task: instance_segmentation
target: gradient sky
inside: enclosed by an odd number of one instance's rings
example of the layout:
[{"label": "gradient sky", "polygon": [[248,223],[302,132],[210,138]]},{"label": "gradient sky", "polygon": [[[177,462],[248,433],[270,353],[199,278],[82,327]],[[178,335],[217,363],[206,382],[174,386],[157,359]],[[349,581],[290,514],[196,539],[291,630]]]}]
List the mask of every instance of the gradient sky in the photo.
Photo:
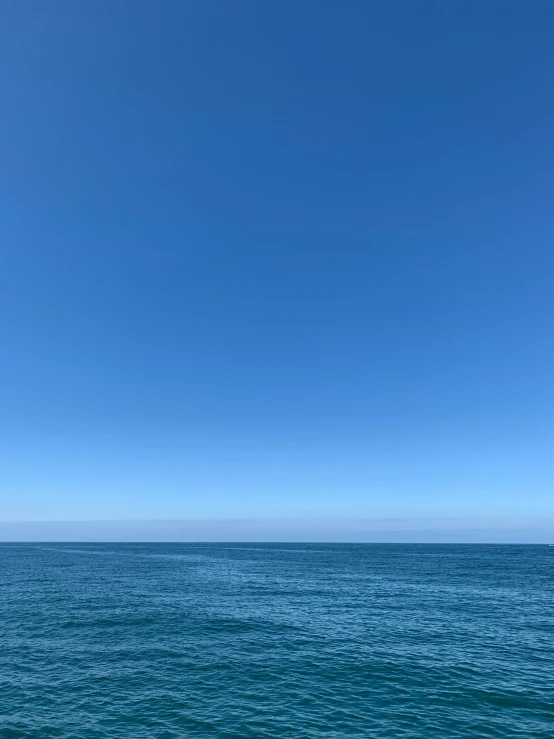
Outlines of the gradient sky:
[{"label": "gradient sky", "polygon": [[56,0],[46,3],[10,0],[0,10],[0,520],[256,517],[554,517],[554,2],[494,0],[440,2],[285,0],[279,2]]}]

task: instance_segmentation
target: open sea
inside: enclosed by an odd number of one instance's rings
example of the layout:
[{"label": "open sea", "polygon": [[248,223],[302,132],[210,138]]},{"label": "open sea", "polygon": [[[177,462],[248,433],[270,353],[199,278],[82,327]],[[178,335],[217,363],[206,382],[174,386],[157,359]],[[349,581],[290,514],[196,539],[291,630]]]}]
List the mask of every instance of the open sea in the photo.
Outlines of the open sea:
[{"label": "open sea", "polygon": [[244,739],[251,737],[364,737],[417,739],[431,737],[554,739],[554,548],[545,546],[450,545],[150,544],[0,544],[0,739],[34,738],[86,739],[213,737]]}]

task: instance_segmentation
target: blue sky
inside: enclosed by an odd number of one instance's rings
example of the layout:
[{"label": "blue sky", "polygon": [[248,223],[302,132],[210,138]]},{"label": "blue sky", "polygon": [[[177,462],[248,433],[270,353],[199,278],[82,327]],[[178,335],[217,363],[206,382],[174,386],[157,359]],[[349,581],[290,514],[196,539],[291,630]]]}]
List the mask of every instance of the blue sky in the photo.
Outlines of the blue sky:
[{"label": "blue sky", "polygon": [[552,217],[554,185],[554,5],[550,2],[211,2],[18,2],[3,3],[0,38],[0,520],[43,520],[338,517],[554,518],[554,262]]}]

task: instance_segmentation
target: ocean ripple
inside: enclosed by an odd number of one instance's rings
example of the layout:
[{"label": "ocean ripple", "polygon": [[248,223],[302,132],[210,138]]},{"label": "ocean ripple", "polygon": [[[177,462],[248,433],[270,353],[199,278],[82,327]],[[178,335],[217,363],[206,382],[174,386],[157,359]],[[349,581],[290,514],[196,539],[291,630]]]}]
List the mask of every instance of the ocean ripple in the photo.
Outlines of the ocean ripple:
[{"label": "ocean ripple", "polygon": [[224,737],[358,737],[509,739],[550,739],[554,734],[554,548],[531,546],[411,545],[218,545],[214,544],[52,545],[0,545],[0,738],[6,739],[54,737],[61,739]]}]

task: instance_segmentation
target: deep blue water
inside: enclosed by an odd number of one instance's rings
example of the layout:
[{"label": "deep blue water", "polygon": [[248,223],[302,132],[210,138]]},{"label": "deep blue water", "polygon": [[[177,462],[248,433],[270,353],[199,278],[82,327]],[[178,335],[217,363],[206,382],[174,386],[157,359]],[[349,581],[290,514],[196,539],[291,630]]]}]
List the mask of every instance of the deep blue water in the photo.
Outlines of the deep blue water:
[{"label": "deep blue water", "polygon": [[534,546],[416,545],[30,544],[0,546],[0,737],[118,738],[237,737],[410,737],[519,737],[554,738],[554,548]]}]

